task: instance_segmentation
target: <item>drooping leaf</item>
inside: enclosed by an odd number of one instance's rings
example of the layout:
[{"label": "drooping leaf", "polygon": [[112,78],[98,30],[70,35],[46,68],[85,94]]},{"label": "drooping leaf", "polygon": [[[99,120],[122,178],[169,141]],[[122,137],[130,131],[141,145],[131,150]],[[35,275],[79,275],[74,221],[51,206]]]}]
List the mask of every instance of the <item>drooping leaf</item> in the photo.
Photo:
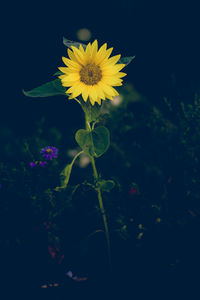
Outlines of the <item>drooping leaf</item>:
[{"label": "drooping leaf", "polygon": [[125,64],[127,66],[135,57],[136,56],[131,56],[129,57],[122,57],[118,62],[118,63],[123,64]]},{"label": "drooping leaf", "polygon": [[71,46],[75,46],[73,47],[79,48],[80,45],[82,45],[85,50],[86,46],[86,45],[82,43],[78,42],[76,42],[69,40],[64,37],[63,38],[63,44],[68,47],[70,48]]},{"label": "drooping leaf", "polygon": [[60,174],[61,182],[61,186],[55,188],[56,191],[59,191],[66,188],[68,184],[71,173],[72,168],[73,164],[71,163],[72,164],[67,164],[63,170],[62,170]]},{"label": "drooping leaf", "polygon": [[56,79],[52,81],[51,81],[40,86],[29,91],[25,91],[23,90],[24,95],[31,97],[46,97],[58,95],[66,95],[65,91],[67,90],[63,87],[60,79]]},{"label": "drooping leaf", "polygon": [[82,148],[85,153],[91,156],[99,157],[104,153],[106,152],[109,147],[110,143],[110,134],[107,128],[103,126],[100,126],[91,131],[86,131],[88,130],[81,129],[76,132],[75,138],[80,147]]},{"label": "drooping leaf", "polygon": [[71,173],[72,168],[72,164],[70,164],[66,165],[66,166],[60,174],[61,176],[61,184],[62,186],[66,186],[68,184]]},{"label": "drooping leaf", "polygon": [[[78,153],[73,159],[71,163],[66,165],[64,169],[62,170],[60,174],[61,186],[55,188],[56,191],[59,191],[66,188],[68,184],[70,177],[72,168],[76,160],[82,152],[82,151]],[[78,188],[78,185],[77,186]]]}]

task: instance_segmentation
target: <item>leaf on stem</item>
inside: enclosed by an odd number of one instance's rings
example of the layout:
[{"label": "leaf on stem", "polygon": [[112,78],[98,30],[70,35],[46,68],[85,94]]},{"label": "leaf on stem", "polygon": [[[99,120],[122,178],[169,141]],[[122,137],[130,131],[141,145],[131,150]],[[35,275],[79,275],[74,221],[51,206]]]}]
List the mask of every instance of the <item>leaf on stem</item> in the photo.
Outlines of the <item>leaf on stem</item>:
[{"label": "leaf on stem", "polygon": [[76,132],[75,138],[80,147],[82,148],[85,153],[91,156],[99,157],[104,153],[106,152],[109,147],[110,143],[110,135],[109,131],[106,127],[102,126],[100,126],[91,131],[86,131],[88,130],[81,129]]},{"label": "leaf on stem", "polygon": [[112,180],[98,180],[97,184],[97,188],[98,186],[102,191],[109,192],[113,187],[114,189],[115,184],[116,183]]},{"label": "leaf on stem", "polygon": [[40,86],[29,91],[25,91],[23,90],[24,95],[31,97],[46,97],[58,95],[66,95],[65,91],[67,90],[63,87],[60,79],[56,79],[52,81],[51,81]]},{"label": "leaf on stem", "polygon": [[117,62],[120,64],[125,64],[127,66],[135,57],[136,56],[132,56],[128,57],[123,57]]},{"label": "leaf on stem", "polygon": [[63,170],[61,171],[60,175],[61,181],[61,185],[60,187],[56,187],[55,190],[58,191],[59,191],[66,188],[68,184],[71,173],[72,168],[73,164],[71,163],[72,164],[67,164]]},{"label": "leaf on stem", "polygon": [[86,45],[82,43],[69,40],[64,37],[63,38],[63,44],[68,47],[71,48],[69,47],[73,46],[77,48],[79,48],[80,45],[82,45],[85,50],[86,46]]}]

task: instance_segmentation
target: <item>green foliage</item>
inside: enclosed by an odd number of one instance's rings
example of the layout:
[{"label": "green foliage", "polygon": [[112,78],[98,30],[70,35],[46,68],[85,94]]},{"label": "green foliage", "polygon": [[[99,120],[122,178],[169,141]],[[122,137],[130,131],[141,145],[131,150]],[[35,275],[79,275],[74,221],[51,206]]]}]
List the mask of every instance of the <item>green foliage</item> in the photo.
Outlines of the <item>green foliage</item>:
[{"label": "green foliage", "polygon": [[71,173],[72,168],[73,164],[72,163],[67,165],[66,165],[64,169],[62,170],[60,174],[61,182],[61,186],[55,188],[56,191],[59,191],[66,188],[68,184]]},{"label": "green foliage", "polygon": [[[29,91],[25,91],[23,90],[24,95],[31,97],[46,97],[60,95],[66,95],[66,88],[62,86],[62,84],[60,79],[56,79],[54,80],[46,83],[40,86]],[[96,119],[99,115],[100,111],[100,106],[96,104],[92,107],[91,105],[83,103],[81,103],[82,106],[84,111],[88,116],[89,122],[96,120]],[[69,47],[73,46],[79,48],[80,44],[82,45],[85,50],[86,46],[86,45],[82,43],[76,42],[69,40],[64,37],[63,38],[63,42],[65,46]],[[125,57],[120,59],[119,62],[127,65],[134,59],[134,55],[130,57]],[[58,76],[63,74],[60,70],[53,74],[55,75],[53,76]]]},{"label": "green foliage", "polygon": [[89,102],[91,101],[84,102],[86,101],[81,100],[81,105],[84,112],[87,116],[87,118],[89,123],[96,120],[99,117],[101,109],[101,105],[100,105],[96,103],[95,102],[94,106]]},{"label": "green foliage", "polygon": [[106,152],[109,147],[110,143],[110,134],[107,128],[103,126],[99,126],[91,131],[86,131],[88,130],[81,129],[76,132],[75,138],[80,147],[82,148],[85,153],[91,156],[99,157],[104,153]]},{"label": "green foliage", "polygon": [[75,46],[73,47],[79,48],[80,44],[81,45],[84,47],[82,48],[86,48],[86,45],[82,43],[78,42],[76,42],[69,40],[64,37],[63,38],[63,44],[69,48],[72,46]]},{"label": "green foliage", "polygon": [[131,56],[129,57],[123,57],[117,62],[120,64],[125,64],[127,66],[130,62],[131,64],[131,62],[135,57],[136,56]]},{"label": "green foliage", "polygon": [[60,79],[56,79],[52,81],[44,84],[40,86],[29,91],[23,91],[24,95],[31,97],[46,97],[60,95],[66,95],[66,89],[63,87]]},{"label": "green foliage", "polygon": [[59,71],[56,72],[52,75],[57,76],[65,74],[64,73],[59,70]]},{"label": "green foliage", "polygon": [[110,192],[110,190],[114,188],[115,184],[116,183],[112,180],[106,180],[100,179],[102,180],[98,180],[97,184],[97,188],[98,186],[101,190],[106,192]]}]

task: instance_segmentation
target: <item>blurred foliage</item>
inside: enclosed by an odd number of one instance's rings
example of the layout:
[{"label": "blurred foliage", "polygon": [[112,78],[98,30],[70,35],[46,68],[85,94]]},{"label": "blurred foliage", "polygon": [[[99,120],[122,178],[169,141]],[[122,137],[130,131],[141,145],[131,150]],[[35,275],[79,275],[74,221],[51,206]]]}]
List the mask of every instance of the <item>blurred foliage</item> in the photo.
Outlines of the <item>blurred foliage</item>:
[{"label": "blurred foliage", "polygon": [[[97,159],[97,167],[101,172],[101,177],[112,183],[112,190],[103,193],[104,201],[111,233],[111,239],[116,251],[119,244],[125,241],[135,247],[145,248],[144,245],[152,245],[156,253],[159,243],[165,241],[164,245],[168,244],[169,238],[175,241],[176,234],[199,222],[200,210],[200,171],[200,100],[197,94],[191,103],[173,102],[165,98],[163,112],[145,99],[130,84],[120,89],[120,97],[114,102],[105,102],[102,108],[105,117],[99,120],[99,125],[106,125],[111,133],[111,146],[104,156]],[[0,241],[1,247],[24,245],[31,234],[40,231],[47,240],[46,245],[50,247],[51,257],[53,250],[71,256],[74,249],[78,249],[75,255],[88,255],[88,239],[93,233],[102,231],[103,226],[96,196],[91,178],[91,165],[82,166],[80,157],[76,162],[67,189],[59,191],[54,190],[60,183],[59,175],[65,165],[71,162],[70,151],[77,148],[76,142],[71,137],[77,128],[71,128],[71,136],[61,132],[56,128],[48,128],[43,117],[36,125],[36,129],[31,136],[20,138],[16,136],[13,129],[4,126],[0,130],[1,147],[0,152],[1,161],[0,166],[0,198],[1,230]],[[43,168],[39,167],[31,168],[29,162],[42,160],[40,149],[49,145],[59,148],[59,157],[51,161]],[[69,149],[66,149],[66,138]]]}]

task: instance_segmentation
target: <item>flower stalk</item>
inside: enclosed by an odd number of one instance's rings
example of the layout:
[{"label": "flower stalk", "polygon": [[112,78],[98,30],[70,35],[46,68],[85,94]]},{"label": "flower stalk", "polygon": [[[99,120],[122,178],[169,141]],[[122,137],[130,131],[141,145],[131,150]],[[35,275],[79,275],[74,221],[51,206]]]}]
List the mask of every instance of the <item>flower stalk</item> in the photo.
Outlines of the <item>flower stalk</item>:
[{"label": "flower stalk", "polygon": [[[96,188],[99,205],[103,220],[105,232],[106,240],[107,243],[108,259],[110,271],[112,271],[111,254],[110,238],[109,233],[107,219],[103,203],[102,195],[100,187],[98,187]],[[91,164],[92,164],[93,174],[95,180],[98,180],[98,174],[96,166],[94,157],[92,156],[90,156]],[[85,113],[86,129],[87,131],[91,131],[92,130],[86,114]]]}]

